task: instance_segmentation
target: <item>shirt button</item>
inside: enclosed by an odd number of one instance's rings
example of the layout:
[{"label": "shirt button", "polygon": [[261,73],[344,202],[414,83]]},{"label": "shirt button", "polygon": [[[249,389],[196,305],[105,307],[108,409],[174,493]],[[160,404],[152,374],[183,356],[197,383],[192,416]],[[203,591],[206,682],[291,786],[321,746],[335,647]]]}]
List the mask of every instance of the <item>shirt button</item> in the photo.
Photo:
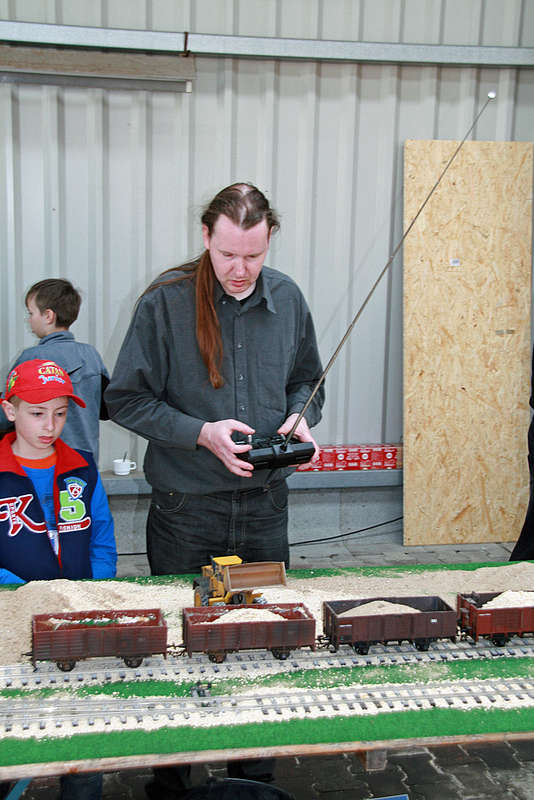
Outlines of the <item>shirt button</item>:
[{"label": "shirt button", "polygon": [[243,346],[241,342],[240,341],[237,345],[237,349],[242,349]]},{"label": "shirt button", "polygon": [[239,374],[238,377],[238,381],[243,381],[244,377],[242,374]]},{"label": "shirt button", "polygon": [[239,408],[240,412],[245,412],[246,408],[244,405],[241,405]]}]

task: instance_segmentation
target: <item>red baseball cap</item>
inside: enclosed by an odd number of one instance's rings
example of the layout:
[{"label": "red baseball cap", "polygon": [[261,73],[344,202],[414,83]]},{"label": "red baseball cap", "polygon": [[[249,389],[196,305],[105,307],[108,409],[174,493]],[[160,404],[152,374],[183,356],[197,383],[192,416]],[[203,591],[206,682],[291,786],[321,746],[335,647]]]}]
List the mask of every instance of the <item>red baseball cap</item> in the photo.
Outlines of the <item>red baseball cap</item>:
[{"label": "red baseball cap", "polygon": [[60,397],[70,397],[79,406],[86,407],[85,402],[74,393],[71,380],[66,371],[55,362],[38,359],[33,359],[22,363],[12,369],[7,378],[5,393],[3,399],[9,401],[11,397],[16,396],[29,403],[35,405]]}]

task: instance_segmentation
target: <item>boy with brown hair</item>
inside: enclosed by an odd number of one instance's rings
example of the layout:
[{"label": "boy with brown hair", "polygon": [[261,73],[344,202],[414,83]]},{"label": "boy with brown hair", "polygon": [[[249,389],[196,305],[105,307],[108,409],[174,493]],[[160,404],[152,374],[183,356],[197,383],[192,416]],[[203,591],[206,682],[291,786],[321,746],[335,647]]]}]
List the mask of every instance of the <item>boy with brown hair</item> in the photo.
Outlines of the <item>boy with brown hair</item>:
[{"label": "boy with brown hair", "polygon": [[[116,549],[113,521],[98,471],[91,453],[69,447],[60,437],[66,421],[70,398],[80,409],[85,407],[84,401],[75,394],[68,373],[53,361],[34,359],[20,364],[9,373],[1,403],[8,420],[14,424],[16,432],[6,434],[0,442],[0,583],[23,583],[34,580],[58,579],[110,578],[116,575]],[[102,776],[99,772],[62,775],[60,783],[60,800],[102,800]]]},{"label": "boy with brown hair", "polygon": [[0,443],[0,583],[19,583],[33,580],[99,578],[114,577],[116,569],[116,550],[113,521],[100,477],[91,453],[71,448],[59,438],[65,424],[70,398],[83,409],[85,402],[75,394],[68,374],[56,362],[35,359],[20,364],[9,373],[2,402],[3,411],[15,427],[15,432],[7,434]]},{"label": "boy with brown hair", "polygon": [[99,447],[99,419],[110,419],[103,401],[103,393],[109,382],[109,375],[100,355],[92,345],[76,341],[69,328],[77,319],[81,303],[81,295],[67,279],[51,278],[34,283],[27,291],[25,301],[31,330],[40,340],[38,344],[24,350],[17,359],[13,366],[35,358],[53,360],[66,370],[77,393],[85,402],[86,410],[82,411],[71,402],[62,438],[70,447],[91,451],[98,465]]}]

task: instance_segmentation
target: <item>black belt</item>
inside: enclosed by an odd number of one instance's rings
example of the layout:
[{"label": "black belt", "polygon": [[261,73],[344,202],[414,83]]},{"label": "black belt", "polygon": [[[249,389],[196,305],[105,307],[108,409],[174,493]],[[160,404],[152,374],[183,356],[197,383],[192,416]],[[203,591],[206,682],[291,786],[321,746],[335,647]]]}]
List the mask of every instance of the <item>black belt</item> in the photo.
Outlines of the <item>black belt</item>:
[{"label": "black belt", "polygon": [[[282,485],[285,481],[285,479],[281,479],[272,483],[268,483],[261,486],[250,489],[223,490],[216,492],[207,492],[205,496],[219,496],[221,495],[228,498],[236,493],[250,497],[259,495],[269,491],[272,489]],[[183,493],[179,490],[164,490],[153,487],[153,491],[155,491],[170,495]],[[195,494],[190,492],[185,492],[186,495]],[[200,492],[198,496],[203,496]]]},{"label": "black belt", "polygon": [[284,483],[284,479],[277,481],[273,483],[269,483],[262,486],[251,488],[253,489],[243,489],[224,491],[220,493],[228,496],[232,495],[236,492],[241,495],[245,495],[249,497],[257,496],[269,491],[274,488]]}]

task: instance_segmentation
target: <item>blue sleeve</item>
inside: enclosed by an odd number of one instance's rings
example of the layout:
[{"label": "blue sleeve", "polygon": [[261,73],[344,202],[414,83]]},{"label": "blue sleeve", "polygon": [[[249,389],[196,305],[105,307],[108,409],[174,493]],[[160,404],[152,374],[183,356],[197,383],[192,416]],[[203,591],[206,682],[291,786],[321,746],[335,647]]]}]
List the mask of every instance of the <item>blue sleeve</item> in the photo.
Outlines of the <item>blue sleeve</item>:
[{"label": "blue sleeve", "polygon": [[6,569],[0,567],[0,584],[23,584],[26,582],[20,578],[13,573]]},{"label": "blue sleeve", "polygon": [[107,498],[99,474],[97,480],[93,494],[91,506],[92,532],[90,551],[90,557],[93,579],[100,579],[114,577],[116,573],[117,552],[114,531],[114,524],[109,507]]}]

